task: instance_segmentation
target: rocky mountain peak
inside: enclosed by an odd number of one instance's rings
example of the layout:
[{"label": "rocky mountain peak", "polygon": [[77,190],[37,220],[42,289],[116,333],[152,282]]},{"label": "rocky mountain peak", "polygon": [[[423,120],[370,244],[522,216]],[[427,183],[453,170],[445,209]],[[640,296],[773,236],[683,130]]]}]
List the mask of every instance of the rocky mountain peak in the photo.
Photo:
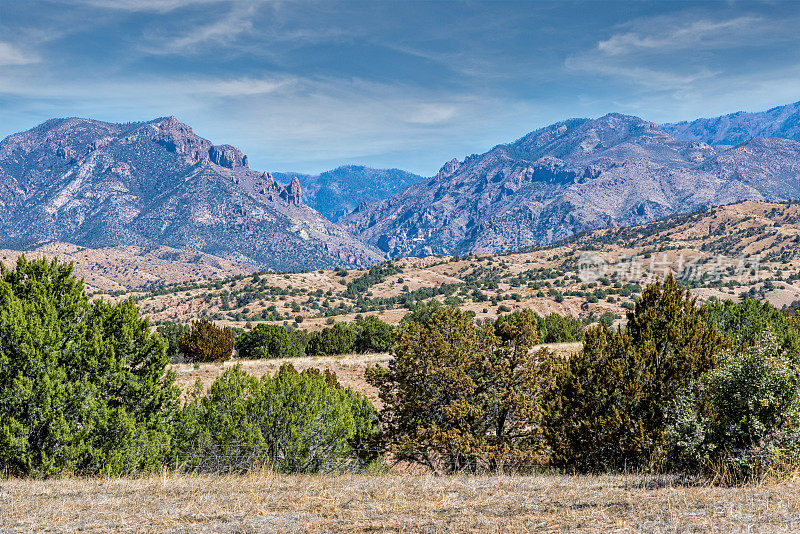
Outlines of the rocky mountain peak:
[{"label": "rocky mountain peak", "polygon": [[[748,199],[800,199],[800,143],[772,137],[753,137],[751,132],[766,132],[800,136],[800,115],[794,105],[751,116],[740,114],[705,122],[663,127],[635,116],[613,113],[595,119],[573,118],[534,131],[511,143],[498,145],[484,154],[471,156],[459,165],[456,159],[442,167],[436,177],[444,180],[423,180],[381,202],[364,205],[343,219],[344,224],[363,239],[392,255],[457,254],[474,251],[501,250],[549,242],[589,229],[637,224],[673,214]],[[712,142],[718,139],[730,139],[733,134],[746,136],[746,143],[734,148]],[[719,122],[720,130],[708,130]]]},{"label": "rocky mountain peak", "polygon": [[771,137],[791,139],[800,142],[800,102],[775,107],[761,112],[745,112],[741,111],[717,117],[696,119],[690,122],[685,121],[681,122],[661,125],[662,129],[677,139],[685,141],[701,141],[713,145],[738,145],[756,137]]},{"label": "rocky mountain peak", "polygon": [[456,173],[461,166],[461,162],[456,158],[455,158],[444,164],[439,171],[436,176],[437,179],[446,178]]},{"label": "rocky mountain peak", "polygon": [[146,122],[116,124],[84,119],[57,119],[0,141],[0,242],[20,243],[38,239],[52,239],[90,247],[125,245],[142,246],[171,246],[251,261],[269,268],[292,269],[338,265],[371,265],[383,257],[377,250],[362,243],[312,209],[302,204],[302,191],[298,180],[283,186],[271,174],[250,170],[247,157],[233,145],[216,145],[194,133],[191,127],[171,116]]}]

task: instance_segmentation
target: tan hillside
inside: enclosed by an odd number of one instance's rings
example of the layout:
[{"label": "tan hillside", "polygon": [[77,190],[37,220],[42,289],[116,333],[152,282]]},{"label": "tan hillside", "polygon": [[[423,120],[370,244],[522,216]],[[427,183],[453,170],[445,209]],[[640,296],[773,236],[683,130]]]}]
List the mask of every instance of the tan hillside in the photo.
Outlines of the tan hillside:
[{"label": "tan hillside", "polygon": [[[83,279],[89,292],[104,292],[127,291],[153,285],[232,276],[251,273],[257,270],[257,265],[245,260],[238,262],[201,252],[181,250],[162,246],[148,249],[134,246],[123,246],[100,248],[89,248],[61,242],[44,242],[23,252],[30,258],[45,257],[74,262],[76,275]],[[0,260],[7,265],[13,264],[22,252],[11,250],[0,250]]]},{"label": "tan hillside", "polygon": [[[346,271],[316,271],[287,274],[266,273],[163,287],[156,290],[130,293],[155,323],[175,321],[184,322],[203,316],[229,326],[246,327],[261,322],[293,324],[299,316],[302,328],[316,329],[336,321],[350,321],[359,313],[376,314],[389,323],[397,323],[413,304],[433,297],[475,312],[477,319],[491,318],[515,308],[529,307],[544,315],[553,312],[592,319],[606,315],[606,319],[620,321],[644,284],[670,271],[683,276],[700,298],[739,299],[743,294],[767,300],[780,307],[800,299],[800,204],[744,202],[634,227],[595,231],[552,246],[538,247],[511,253],[463,257],[398,258],[377,268]],[[600,269],[585,269],[582,264],[601,261]]]}]

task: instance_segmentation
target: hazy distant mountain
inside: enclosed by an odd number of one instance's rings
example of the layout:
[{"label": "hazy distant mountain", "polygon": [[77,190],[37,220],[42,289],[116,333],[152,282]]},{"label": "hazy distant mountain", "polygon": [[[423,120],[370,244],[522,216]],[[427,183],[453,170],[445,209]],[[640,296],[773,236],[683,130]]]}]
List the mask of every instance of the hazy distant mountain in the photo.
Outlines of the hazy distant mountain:
[{"label": "hazy distant mountain", "polygon": [[315,175],[292,173],[273,173],[277,180],[289,181],[296,176],[301,184],[305,203],[335,222],[355,209],[361,202],[368,201],[372,202],[385,199],[401,191],[413,183],[423,180],[421,176],[398,169],[375,169],[362,166],[348,165]]},{"label": "hazy distant mountain", "polygon": [[753,113],[739,112],[713,118],[703,118],[688,122],[661,125],[663,129],[675,138],[687,141],[700,141],[711,144],[722,145],[736,145],[746,142],[755,137],[774,137],[792,139],[800,142],[800,102],[773,108],[767,111]]},{"label": "hazy distant mountain", "polygon": [[246,259],[270,268],[285,269],[369,265],[381,260],[382,255],[302,203],[302,189],[297,179],[286,185],[276,182],[270,174],[250,170],[246,156],[230,144],[217,146],[193,133],[191,128],[171,117],[141,123],[115,124],[83,119],[54,119],[28,131],[8,137],[0,143],[0,239],[5,248],[17,248],[36,240],[58,240],[92,247],[122,245],[165,246],[205,252],[232,259]]},{"label": "hazy distant mountain", "polygon": [[[571,119],[537,130],[510,144],[499,145],[486,153],[447,163],[436,176],[416,184],[386,200],[365,205],[340,221],[363,239],[394,256],[501,250],[554,241],[584,230],[643,223],[666,216],[747,199],[762,200],[800,198],[800,143],[794,140],[763,137],[748,138],[740,147],[716,146],[700,141],[678,139],[659,125],[631,116],[612,114],[596,119]],[[766,121],[753,131],[791,132],[791,117],[787,112],[773,114],[781,126],[769,126]],[[733,130],[719,138],[729,143]]]}]

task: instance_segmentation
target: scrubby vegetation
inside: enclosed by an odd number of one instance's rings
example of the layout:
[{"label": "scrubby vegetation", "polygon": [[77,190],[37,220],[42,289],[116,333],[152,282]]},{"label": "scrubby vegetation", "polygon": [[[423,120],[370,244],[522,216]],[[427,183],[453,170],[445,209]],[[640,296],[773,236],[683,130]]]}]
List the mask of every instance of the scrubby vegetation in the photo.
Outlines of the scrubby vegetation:
[{"label": "scrubby vegetation", "polygon": [[178,391],[167,368],[168,360],[165,343],[158,335],[151,335],[147,320],[140,319],[136,306],[130,300],[114,305],[88,299],[81,283],[74,278],[71,266],[43,260],[28,260],[22,255],[13,270],[2,267],[0,278],[0,451],[0,471],[15,475],[49,476],[65,472],[117,474],[155,468],[164,462],[170,443],[171,418],[177,409]]},{"label": "scrubby vegetation", "polygon": [[[235,338],[232,330],[202,319],[187,327],[164,325],[154,334],[131,299],[114,304],[89,299],[69,266],[21,256],[14,270],[2,269],[0,289],[0,469],[11,475],[48,476],[66,473],[115,475],[165,469],[211,472],[242,472],[259,465],[286,472],[307,472],[381,469],[386,462],[415,462],[440,473],[547,469],[589,473],[630,471],[718,476],[737,481],[798,467],[800,438],[800,334],[794,319],[765,304],[747,300],[741,303],[713,301],[701,306],[672,276],[645,287],[622,327],[612,328],[607,320],[586,328],[583,321],[554,314],[539,316],[529,309],[518,309],[492,319],[476,320],[475,314],[433,299],[418,303],[395,328],[370,314],[307,333],[293,326],[259,324]],[[381,400],[379,412],[365,396],[341,385],[334,374],[312,370],[298,372],[289,365],[259,379],[233,366],[205,390],[199,384],[182,400],[167,363],[178,355],[191,362],[230,360],[235,348],[239,359],[288,358],[391,351],[387,366],[370,367],[365,376]],[[568,357],[537,347],[540,342],[573,342],[583,340],[582,350]],[[388,275],[376,270],[371,283]]]},{"label": "scrubby vegetation", "polygon": [[235,346],[240,359],[280,358],[297,357],[305,353],[306,339],[300,332],[296,331],[289,332],[285,327],[276,325],[260,324],[250,331],[241,333],[236,339]]},{"label": "scrubby vegetation", "polygon": [[220,361],[229,358],[233,352],[235,335],[230,328],[222,328],[205,319],[201,319],[192,323],[191,328],[179,338],[178,345],[180,352],[191,362],[201,362]]},{"label": "scrubby vegetation", "polygon": [[283,472],[314,472],[364,468],[378,457],[374,444],[378,429],[377,413],[362,395],[340,386],[333,375],[307,371],[300,374],[290,366],[283,366],[274,377],[263,376],[260,381],[235,366],[215,381],[205,396],[199,389],[177,417],[175,432],[178,438],[174,453],[178,466],[212,472],[244,472],[257,465],[269,466]]}]

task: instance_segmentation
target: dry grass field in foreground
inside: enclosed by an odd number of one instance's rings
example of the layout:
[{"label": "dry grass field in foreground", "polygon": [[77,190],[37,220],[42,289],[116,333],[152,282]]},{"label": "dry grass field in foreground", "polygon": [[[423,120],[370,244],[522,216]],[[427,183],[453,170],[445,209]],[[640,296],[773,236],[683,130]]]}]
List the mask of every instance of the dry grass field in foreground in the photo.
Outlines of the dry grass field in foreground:
[{"label": "dry grass field in foreground", "polygon": [[3,480],[0,489],[0,532],[54,531],[59,532],[315,532],[328,531],[369,532],[431,532],[622,531],[674,532],[707,531],[787,532],[800,530],[800,480],[739,487],[672,485],[669,478],[646,476],[458,476],[396,475],[377,476],[339,475],[297,476],[258,472],[242,476],[166,476],[136,479]]}]

